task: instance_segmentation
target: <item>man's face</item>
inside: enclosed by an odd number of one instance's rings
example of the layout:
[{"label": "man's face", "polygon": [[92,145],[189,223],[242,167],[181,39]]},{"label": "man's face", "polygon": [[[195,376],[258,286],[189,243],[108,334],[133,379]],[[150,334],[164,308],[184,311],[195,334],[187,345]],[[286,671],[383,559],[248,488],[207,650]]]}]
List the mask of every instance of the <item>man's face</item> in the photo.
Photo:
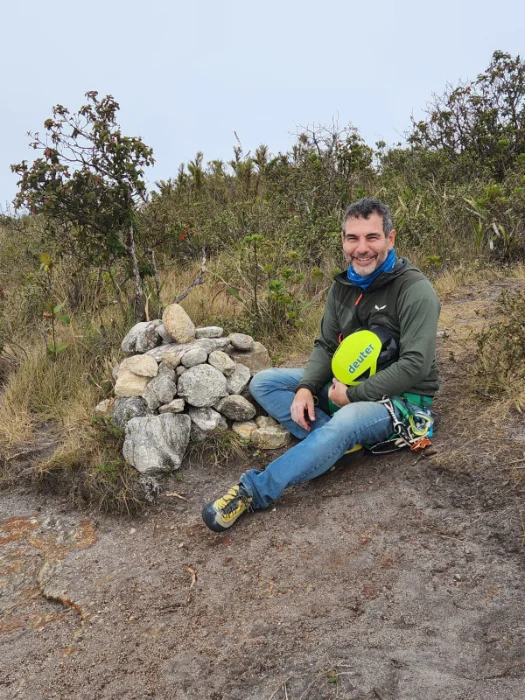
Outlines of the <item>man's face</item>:
[{"label": "man's face", "polygon": [[364,277],[369,276],[386,260],[389,252],[393,247],[396,233],[394,229],[386,236],[383,231],[383,220],[379,214],[373,213],[368,219],[362,218],[350,218],[346,221],[345,228],[342,238],[343,252],[346,260],[356,273]]}]

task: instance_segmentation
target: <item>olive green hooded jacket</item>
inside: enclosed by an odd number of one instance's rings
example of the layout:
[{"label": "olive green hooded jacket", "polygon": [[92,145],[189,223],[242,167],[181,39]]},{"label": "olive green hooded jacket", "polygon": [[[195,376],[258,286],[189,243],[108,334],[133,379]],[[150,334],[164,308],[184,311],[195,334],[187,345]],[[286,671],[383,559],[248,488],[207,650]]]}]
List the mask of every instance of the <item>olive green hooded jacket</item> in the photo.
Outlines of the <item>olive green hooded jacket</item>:
[{"label": "olive green hooded jacket", "polygon": [[341,339],[363,327],[373,324],[387,327],[399,344],[399,358],[358,385],[350,387],[347,392],[350,401],[375,401],[407,392],[432,397],[439,387],[435,351],[438,319],[440,310],[439,300],[428,279],[405,258],[399,258],[391,273],[384,272],[364,291],[350,282],[345,271],[336,276],[329,291],[320,331],[298,388],[309,388],[314,395],[332,379],[331,359]]}]

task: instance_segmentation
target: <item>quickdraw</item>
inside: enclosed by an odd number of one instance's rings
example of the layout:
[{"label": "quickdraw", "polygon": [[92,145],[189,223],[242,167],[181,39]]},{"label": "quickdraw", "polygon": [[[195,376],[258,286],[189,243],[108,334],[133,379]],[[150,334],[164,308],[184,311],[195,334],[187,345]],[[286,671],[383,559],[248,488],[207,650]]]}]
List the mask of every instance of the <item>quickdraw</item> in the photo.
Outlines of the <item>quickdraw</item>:
[{"label": "quickdraw", "polygon": [[[413,411],[409,411],[401,401],[384,397],[377,403],[382,403],[388,411],[392,419],[394,434],[387,440],[368,447],[373,454],[389,454],[405,447],[409,448],[413,451],[420,451],[431,444],[429,437],[432,433],[433,419],[429,412],[422,409]],[[401,419],[397,415],[395,408],[398,409]]]}]

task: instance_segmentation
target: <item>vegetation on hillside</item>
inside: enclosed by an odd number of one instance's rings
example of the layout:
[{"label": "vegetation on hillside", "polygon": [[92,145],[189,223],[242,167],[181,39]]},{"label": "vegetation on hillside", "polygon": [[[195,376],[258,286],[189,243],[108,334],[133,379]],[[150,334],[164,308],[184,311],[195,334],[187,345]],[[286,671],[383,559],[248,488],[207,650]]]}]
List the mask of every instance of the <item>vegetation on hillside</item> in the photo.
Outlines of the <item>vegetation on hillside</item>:
[{"label": "vegetation on hillside", "polygon": [[[203,248],[207,258],[206,282],[183,301],[195,321],[252,333],[268,344],[277,360],[292,351],[308,351],[331,278],[343,264],[340,252],[340,222],[345,205],[361,197],[376,195],[391,206],[398,235],[398,247],[435,280],[460,267],[502,269],[525,256],[525,62],[497,50],[485,71],[473,80],[448,88],[428,104],[425,119],[413,123],[405,145],[366,144],[353,125],[305,128],[287,153],[272,154],[265,144],[247,154],[238,141],[228,163],[217,160],[206,163],[201,152],[148,195],[144,175],[154,156],[142,139],[123,135],[117,120],[119,105],[112,97],[86,93],[87,103],[74,113],[58,104],[44,124],[45,132],[31,134],[31,146],[39,153],[32,164],[24,161],[11,167],[20,176],[15,215],[0,219],[1,325],[5,386],[0,405],[0,450],[8,458],[17,445],[37,438],[43,429],[53,432],[56,448],[40,473],[68,469],[83,472],[81,496],[91,492],[87,486],[91,478],[100,495],[101,478],[111,485],[111,498],[126,505],[131,479],[120,459],[118,438],[108,439],[91,425],[92,407],[112,391],[111,366],[119,360],[119,341],[134,320],[155,317],[189,284],[200,267]],[[507,329],[519,335],[520,317],[479,340],[480,357],[486,360],[497,336],[499,344]],[[523,353],[518,360],[497,367],[500,384],[523,375]],[[524,306],[519,300],[511,303],[514,315]],[[7,461],[3,476],[14,474]]]}]

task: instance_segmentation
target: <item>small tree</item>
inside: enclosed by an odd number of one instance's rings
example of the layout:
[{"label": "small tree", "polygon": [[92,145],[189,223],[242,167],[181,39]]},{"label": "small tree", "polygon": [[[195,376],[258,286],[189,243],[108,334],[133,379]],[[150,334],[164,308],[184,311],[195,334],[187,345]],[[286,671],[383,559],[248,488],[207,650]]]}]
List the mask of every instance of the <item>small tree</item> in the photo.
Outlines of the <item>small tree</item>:
[{"label": "small tree", "polygon": [[17,208],[25,207],[33,214],[40,214],[44,217],[49,233],[58,243],[62,252],[69,252],[84,264],[107,269],[118,295],[118,286],[114,280],[111,268],[118,259],[128,258],[135,284],[134,302],[136,319],[144,320],[144,297],[134,233],[137,209],[140,203],[146,201],[146,186],[144,180],[144,168],[154,163],[152,149],[145,145],[140,137],[136,138],[123,136],[116,120],[119,105],[110,94],[100,100],[96,91],[86,93],[87,103],[72,115],[62,104],[53,107],[53,117],[46,120],[44,124],[46,131],[44,138],[37,132],[27,132],[32,140],[31,147],[42,154],[29,166],[26,160],[10,168],[21,176],[18,182],[19,189],[14,203]]},{"label": "small tree", "polygon": [[446,160],[459,166],[459,171],[469,177],[485,169],[499,182],[503,181],[509,168],[513,167],[525,151],[525,62],[518,56],[514,57],[501,51],[495,51],[487,69],[474,80],[447,89],[442,96],[436,96],[427,109],[427,118],[418,122],[413,121],[413,129],[408,139],[410,145],[423,152],[428,149],[431,153],[442,154]]}]

